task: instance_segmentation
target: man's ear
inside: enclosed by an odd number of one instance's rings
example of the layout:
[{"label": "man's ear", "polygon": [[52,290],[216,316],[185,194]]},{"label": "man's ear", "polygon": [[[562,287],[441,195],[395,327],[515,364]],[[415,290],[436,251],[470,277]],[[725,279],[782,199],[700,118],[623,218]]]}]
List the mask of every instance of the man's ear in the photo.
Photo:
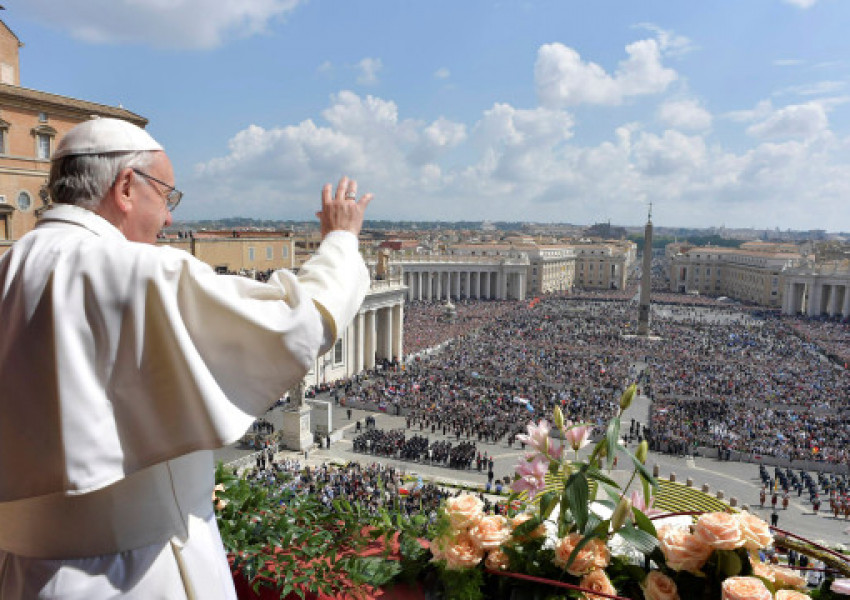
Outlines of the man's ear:
[{"label": "man's ear", "polygon": [[112,201],[116,209],[122,213],[126,213],[130,211],[133,205],[132,188],[133,179],[134,175],[132,169],[128,167],[122,170],[117,177],[108,195]]}]

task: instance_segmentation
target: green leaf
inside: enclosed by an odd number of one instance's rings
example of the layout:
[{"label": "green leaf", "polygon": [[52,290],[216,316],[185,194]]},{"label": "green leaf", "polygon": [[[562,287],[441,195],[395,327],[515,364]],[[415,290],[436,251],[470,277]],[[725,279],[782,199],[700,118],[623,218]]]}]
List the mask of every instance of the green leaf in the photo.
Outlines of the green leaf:
[{"label": "green leaf", "polygon": [[641,530],[657,538],[657,532],[652,521],[641,511],[633,506],[632,509],[635,525]]},{"label": "green leaf", "polygon": [[607,429],[605,439],[607,469],[610,470],[613,466],[613,462],[618,446],[620,426],[620,417],[614,417],[609,423]]},{"label": "green leaf", "polygon": [[588,478],[613,487],[619,489],[619,485],[612,479],[606,475],[595,466],[597,465],[589,465],[586,472]]},{"label": "green leaf", "polygon": [[653,490],[658,490],[658,482],[640,461],[626,448],[620,445],[620,449],[630,457],[641,478],[652,486]]},{"label": "green leaf", "polygon": [[572,474],[567,481],[564,492],[564,497],[573,515],[577,527],[579,531],[584,532],[588,517],[588,497],[589,495],[587,478],[580,472]]},{"label": "green leaf", "polygon": [[551,514],[558,501],[557,493],[553,492],[547,492],[541,496],[540,503],[540,513],[543,520],[547,519]]},{"label": "green leaf", "polygon": [[633,546],[641,552],[645,554],[650,554],[658,545],[658,541],[656,537],[640,529],[630,526],[625,526],[620,529],[617,532],[626,542]]}]

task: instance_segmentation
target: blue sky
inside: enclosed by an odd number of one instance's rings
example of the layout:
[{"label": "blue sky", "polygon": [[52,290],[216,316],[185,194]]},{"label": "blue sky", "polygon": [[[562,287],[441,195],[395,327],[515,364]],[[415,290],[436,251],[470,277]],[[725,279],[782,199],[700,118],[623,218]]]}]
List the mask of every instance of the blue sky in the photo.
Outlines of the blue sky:
[{"label": "blue sky", "polygon": [[845,0],[526,0],[336,0],[7,0],[1,16],[23,42],[21,76],[23,86],[127,108],[150,119],[149,130],[167,148],[185,196],[175,218],[249,217],[307,219],[315,213],[321,185],[347,173],[376,195],[368,215],[375,219],[504,220],[641,225],[651,200],[657,225],[850,230],[850,3]]}]

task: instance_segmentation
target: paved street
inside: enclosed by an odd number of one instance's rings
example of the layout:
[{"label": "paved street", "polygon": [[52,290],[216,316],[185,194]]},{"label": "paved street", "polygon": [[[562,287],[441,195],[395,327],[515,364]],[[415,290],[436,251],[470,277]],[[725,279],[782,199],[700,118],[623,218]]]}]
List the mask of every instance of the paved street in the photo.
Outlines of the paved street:
[{"label": "paved street", "polygon": [[[760,483],[757,464],[725,462],[707,458],[678,457],[651,452],[647,464],[651,467],[658,464],[661,477],[668,477],[671,472],[676,474],[678,481],[682,482],[691,477],[696,488],[708,483],[712,494],[721,489],[727,498],[736,497],[740,505],[749,505],[751,511],[768,521],[771,510],[758,506]],[[359,419],[362,425],[368,414],[375,415],[377,428],[387,430],[405,428],[405,418],[354,409],[349,422],[345,407],[333,406],[333,427],[344,431],[344,438],[327,449],[312,449],[309,454],[309,463],[315,465],[330,460],[368,462],[381,462],[428,479],[483,485],[487,482],[487,471],[458,470],[352,452],[352,440],[355,436],[355,424]],[[837,520],[822,510],[815,516],[807,498],[792,494],[788,510],[779,510],[779,527],[807,537],[815,541],[824,541],[830,544],[850,545],[849,523],[843,519]],[[494,457],[494,471],[496,478],[513,475],[515,464],[523,452],[517,445],[477,443],[478,450]],[[624,416],[623,421],[627,428],[631,418],[647,423],[647,400],[639,396]],[[216,452],[217,459],[228,462],[252,451],[230,447]],[[284,412],[278,408],[265,416],[280,430]],[[454,436],[422,431],[430,440],[441,439],[455,440]],[[420,433],[417,426],[409,435]],[[284,451],[279,456],[296,454]],[[542,418],[529,413],[529,417]]]}]

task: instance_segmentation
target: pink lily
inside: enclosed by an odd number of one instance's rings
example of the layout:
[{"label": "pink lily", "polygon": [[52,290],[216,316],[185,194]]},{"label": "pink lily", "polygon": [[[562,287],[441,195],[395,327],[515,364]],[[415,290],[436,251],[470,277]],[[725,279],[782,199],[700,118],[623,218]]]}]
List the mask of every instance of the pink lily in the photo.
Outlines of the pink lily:
[{"label": "pink lily", "polygon": [[541,419],[536,427],[532,421],[527,426],[528,434],[521,434],[517,435],[517,440],[530,446],[542,454],[547,454],[549,436],[551,428],[549,423],[545,420]]},{"label": "pink lily", "polygon": [[656,514],[660,514],[664,511],[652,508],[656,498],[650,494],[649,501],[648,503],[646,502],[643,494],[638,490],[633,490],[630,495],[632,506],[636,508],[648,516],[651,516]]},{"label": "pink lily", "polygon": [[589,442],[590,435],[592,431],[593,427],[588,424],[570,426],[565,432],[565,437],[575,452],[586,446]]},{"label": "pink lily", "polygon": [[537,455],[530,461],[526,459],[522,460],[515,470],[519,478],[512,483],[511,489],[516,492],[527,491],[531,500],[539,493],[545,489],[545,476],[548,470],[547,460],[542,455]]}]

